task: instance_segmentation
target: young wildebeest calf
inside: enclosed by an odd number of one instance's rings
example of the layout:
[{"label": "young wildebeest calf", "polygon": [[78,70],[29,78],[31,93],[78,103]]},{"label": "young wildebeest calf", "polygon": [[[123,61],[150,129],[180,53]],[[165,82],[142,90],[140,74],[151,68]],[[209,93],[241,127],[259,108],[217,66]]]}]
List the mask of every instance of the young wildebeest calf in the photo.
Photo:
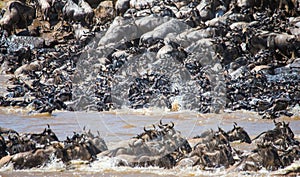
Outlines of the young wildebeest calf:
[{"label": "young wildebeest calf", "polygon": [[0,21],[0,25],[3,29],[8,31],[8,33],[10,33],[17,28],[27,28],[32,22],[35,17],[35,9],[19,1],[13,1],[8,4],[6,11],[3,16],[3,17]]}]

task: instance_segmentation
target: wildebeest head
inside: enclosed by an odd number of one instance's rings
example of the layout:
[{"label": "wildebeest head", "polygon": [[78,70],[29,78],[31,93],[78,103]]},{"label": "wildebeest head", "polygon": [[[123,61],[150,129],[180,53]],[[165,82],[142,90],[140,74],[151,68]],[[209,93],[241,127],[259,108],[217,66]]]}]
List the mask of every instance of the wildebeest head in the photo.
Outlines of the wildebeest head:
[{"label": "wildebeest head", "polygon": [[275,170],[279,168],[280,167],[282,167],[282,163],[279,156],[277,151],[275,147],[274,147],[272,143],[265,143],[261,144],[257,144],[257,147],[258,153],[262,158],[262,166],[263,166],[270,170]]},{"label": "wildebeest head", "polygon": [[144,141],[148,141],[154,139],[158,137],[158,131],[156,129],[155,125],[151,125],[153,126],[153,129],[146,129],[146,127],[144,127],[144,132],[140,134],[139,134],[134,138],[142,139]]},{"label": "wildebeest head", "polygon": [[294,139],[294,134],[290,127],[289,128],[289,123],[285,123],[284,121],[280,122],[276,122],[274,119],[273,121],[275,125],[275,130],[278,129],[276,130],[280,130],[281,133],[288,136],[289,138]]},{"label": "wildebeest head", "polygon": [[222,128],[218,127],[218,131],[216,132],[215,133],[213,137],[215,139],[220,143],[225,144],[229,143],[228,142],[229,137],[228,135]]},{"label": "wildebeest head", "polygon": [[234,127],[231,131],[227,132],[227,133],[229,137],[229,141],[233,141],[240,140],[241,142],[245,142],[251,144],[251,139],[246,131],[241,127],[237,126],[237,123],[234,122]]},{"label": "wildebeest head", "polygon": [[53,131],[51,129],[49,124],[47,124],[47,129],[46,127],[42,133],[35,134],[37,133],[30,133],[29,136],[30,134],[30,139],[36,142],[41,145],[47,145],[51,142],[55,141],[59,141],[57,137]]},{"label": "wildebeest head", "polygon": [[166,134],[168,133],[170,135],[174,135],[176,132],[174,128],[174,123],[172,121],[168,124],[163,124],[161,119],[160,122],[158,126],[161,130],[162,129],[161,133],[165,135]]}]

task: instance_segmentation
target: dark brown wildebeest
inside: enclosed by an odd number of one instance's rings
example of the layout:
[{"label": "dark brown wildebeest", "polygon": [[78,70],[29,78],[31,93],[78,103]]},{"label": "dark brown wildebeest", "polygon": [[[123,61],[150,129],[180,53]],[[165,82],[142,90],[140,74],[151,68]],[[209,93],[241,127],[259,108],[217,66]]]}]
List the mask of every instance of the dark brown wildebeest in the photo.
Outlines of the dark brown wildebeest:
[{"label": "dark brown wildebeest", "polygon": [[275,145],[278,145],[284,148],[286,148],[291,145],[296,145],[300,143],[298,141],[294,139],[294,134],[290,127],[289,128],[289,123],[282,122],[278,122],[274,121],[275,127],[275,128],[271,130],[265,131],[261,133],[253,139],[251,140],[254,141],[254,140],[257,141],[259,143],[271,142]]},{"label": "dark brown wildebeest", "polygon": [[6,143],[4,138],[1,134],[0,132],[0,159],[5,156],[7,155],[7,151],[6,153],[7,149]]},{"label": "dark brown wildebeest", "polygon": [[241,127],[237,126],[237,125],[234,121],[234,128],[231,130],[227,132],[229,141],[231,142],[239,140],[241,142],[249,143],[250,144],[252,142],[247,132]]},{"label": "dark brown wildebeest", "polygon": [[32,140],[41,145],[47,145],[51,142],[55,141],[59,141],[56,135],[52,130],[53,129],[51,129],[49,124],[47,124],[47,128],[45,128],[43,132],[38,134],[34,134],[36,133],[29,134],[31,140]]},{"label": "dark brown wildebeest", "polygon": [[85,21],[85,16],[86,14],[82,8],[77,5],[77,4],[72,1],[74,0],[67,0],[67,2],[63,8],[62,10],[63,16],[66,20],[78,22],[80,22],[84,23]]},{"label": "dark brown wildebeest", "polygon": [[2,19],[0,19],[0,25],[3,29],[8,31],[9,34],[17,28],[27,28],[32,22],[35,17],[35,9],[19,1],[13,1],[9,3],[5,12]]}]

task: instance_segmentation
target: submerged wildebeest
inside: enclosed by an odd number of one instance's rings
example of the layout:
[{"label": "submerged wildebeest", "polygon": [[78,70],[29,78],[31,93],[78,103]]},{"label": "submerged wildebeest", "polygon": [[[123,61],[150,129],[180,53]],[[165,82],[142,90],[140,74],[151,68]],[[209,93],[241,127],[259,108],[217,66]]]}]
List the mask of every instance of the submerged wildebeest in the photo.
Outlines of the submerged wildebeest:
[{"label": "submerged wildebeest", "polygon": [[231,130],[227,132],[228,136],[228,140],[231,142],[240,140],[238,141],[248,143],[250,144],[252,142],[251,139],[248,134],[244,129],[243,127],[237,126],[237,124],[238,123],[234,122],[234,128]]},{"label": "submerged wildebeest", "polygon": [[280,156],[279,155],[278,151],[275,146],[271,143],[264,143],[262,144],[258,143],[256,149],[252,150],[252,152],[244,157],[243,158],[239,163],[235,165],[239,170],[248,171],[257,171],[264,167],[268,170],[276,170],[279,168],[283,167],[283,164]]},{"label": "submerged wildebeest", "polygon": [[42,133],[37,133],[39,134],[33,133],[26,136],[29,136],[31,140],[35,141],[37,144],[42,145],[48,145],[52,142],[55,141],[59,141],[59,140],[55,133],[54,133],[50,127],[49,123]]},{"label": "submerged wildebeest", "polygon": [[99,132],[97,136],[95,136],[90,130],[86,132],[84,127],[84,131],[81,135],[75,132],[71,138],[67,137],[68,138],[64,141],[63,145],[58,146],[58,150],[56,153],[57,157],[63,161],[64,162],[68,162],[71,160],[84,160],[91,161],[96,159],[96,155],[102,152],[107,150],[107,146],[103,139],[101,138]]},{"label": "submerged wildebeest", "polygon": [[[221,128],[216,132],[212,131],[206,132],[202,135],[199,142],[193,147],[193,151],[190,153],[188,157],[191,158],[197,157],[194,162],[192,166],[198,165],[203,167],[201,168],[210,167],[218,167],[223,166],[228,167],[234,163],[233,154],[233,150],[230,145],[229,141],[229,137],[227,133],[223,130]],[[207,138],[202,137],[204,134],[208,135]]]},{"label": "submerged wildebeest", "polygon": [[243,128],[238,126],[235,122],[232,130],[225,132],[220,126],[217,131],[210,130],[203,133],[199,136],[193,138],[198,140],[198,143],[194,146],[192,151],[187,158],[188,159],[192,160],[193,163],[191,165],[195,166],[196,165],[202,168],[209,167],[218,167],[223,166],[227,168],[235,163],[235,161],[233,157],[236,152],[230,145],[230,141],[231,142],[239,140],[241,142],[251,143],[251,140],[247,132]]},{"label": "submerged wildebeest", "polygon": [[10,155],[17,154],[19,153],[28,151],[33,150],[36,148],[36,144],[31,140],[24,137],[20,136],[16,134],[9,134],[8,136],[8,140],[6,144],[7,148],[7,151]]},{"label": "submerged wildebeest", "polygon": [[278,146],[284,149],[292,145],[298,145],[299,143],[298,141],[294,139],[294,134],[290,127],[289,128],[289,123],[281,122],[276,122],[274,119],[275,128],[271,130],[265,131],[261,133],[252,140],[253,141],[255,140],[256,142],[261,143],[272,142],[273,144]]},{"label": "submerged wildebeest", "polygon": [[144,132],[132,138],[129,142],[127,147],[120,147],[101,155],[107,155],[115,158],[121,160],[117,165],[136,166],[149,166],[149,165],[162,167],[165,168],[170,168],[174,167],[179,160],[192,151],[192,149],[187,140],[181,136],[180,132],[176,131],[174,128],[174,123],[164,124],[160,121],[157,129],[155,125],[152,125],[153,129],[148,129],[144,127]]},{"label": "submerged wildebeest", "polygon": [[234,122],[234,126],[233,129],[227,132],[226,132],[222,129],[219,127],[217,132],[210,130],[204,132],[200,135],[199,136],[195,136],[194,139],[198,139],[199,137],[199,143],[206,143],[212,140],[214,136],[221,136],[221,134],[224,138],[222,139],[226,139],[231,142],[240,140],[238,141],[242,142],[251,143],[251,140],[248,134],[242,127],[236,125],[238,124]]}]

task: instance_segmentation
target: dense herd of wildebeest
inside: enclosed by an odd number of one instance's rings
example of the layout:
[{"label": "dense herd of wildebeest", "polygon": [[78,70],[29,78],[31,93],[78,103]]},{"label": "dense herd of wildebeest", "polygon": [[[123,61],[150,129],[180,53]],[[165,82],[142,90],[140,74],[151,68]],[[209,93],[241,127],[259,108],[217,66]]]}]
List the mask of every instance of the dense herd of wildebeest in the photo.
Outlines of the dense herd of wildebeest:
[{"label": "dense herd of wildebeest", "polygon": [[[13,74],[7,82],[7,92],[0,96],[0,106],[26,107],[31,109],[33,113],[51,112],[55,110],[86,110],[105,111],[118,108],[117,99],[112,98],[112,92],[116,79],[115,75],[123,66],[130,68],[130,64],[145,54],[151,53],[153,63],[160,61],[175,63],[188,71],[197,93],[193,96],[196,100],[181,106],[193,109],[203,113],[218,112],[223,109],[256,111],[265,118],[276,118],[282,115],[291,116],[290,110],[300,102],[300,61],[299,57],[300,35],[300,2],[295,0],[134,0],[104,1],[100,0],[12,0],[7,3],[0,13],[1,36],[0,41],[1,74]],[[215,167],[235,167],[241,170],[258,170],[264,167],[271,171],[287,166],[300,157],[299,143],[286,122],[275,122],[275,129],[263,132],[257,139],[257,147],[247,154],[231,147],[230,142],[237,140],[251,144],[251,140],[244,129],[235,125],[232,131],[226,132],[221,129],[214,131],[209,131],[198,137],[198,143],[193,146],[174,129],[174,123],[165,124],[161,122],[130,140],[127,147],[122,147],[109,151],[102,138],[87,131],[80,134],[76,133],[70,138],[60,142],[49,127],[39,134],[28,133],[20,134],[13,130],[2,128],[0,141],[1,145],[1,166],[10,162],[18,169],[44,166],[52,158],[59,159],[66,163],[74,159],[93,161],[100,156],[118,157],[118,165],[135,166],[147,166],[154,165],[166,168],[172,168],[176,166],[198,166],[204,169]],[[161,70],[148,70],[144,73],[135,76],[124,92],[131,108],[147,108],[157,96],[164,106],[172,109],[174,98],[182,94],[182,90],[175,86],[171,78]],[[96,73],[90,77],[84,78],[89,72]]]},{"label": "dense herd of wildebeest", "polygon": [[[108,1],[92,0],[24,0],[7,2],[7,7],[2,9],[0,23],[1,29],[0,51],[1,73],[14,74],[8,82],[7,93],[0,97],[0,106],[30,107],[35,112],[39,113],[57,110],[86,110],[103,111],[117,108],[117,99],[112,98],[112,91],[116,79],[115,74],[124,66],[128,67],[144,54],[151,53],[152,62],[165,61],[177,64],[189,72],[194,91],[191,103],[183,103],[182,107],[196,110],[203,113],[218,112],[223,109],[256,111],[265,118],[276,118],[281,115],[292,116],[290,110],[298,104],[300,99],[299,84],[299,24],[299,0],[289,0],[264,1],[256,0],[191,0],[183,1],[179,0],[169,1],[143,0],[139,1],[131,0]],[[124,97],[131,108],[149,107],[154,98],[158,98],[162,103],[157,105],[171,108],[175,97],[184,94],[181,88],[174,86],[174,80],[167,75],[171,71],[164,71],[147,69],[147,73],[138,73],[128,84]],[[92,76],[87,78],[87,73],[96,73]],[[76,83],[79,79],[83,82]]]},{"label": "dense herd of wildebeest", "polygon": [[[5,128],[1,128],[0,145],[0,166],[13,165],[13,169],[24,169],[47,166],[49,163],[58,162],[63,162],[67,168],[72,165],[72,160],[82,160],[91,163],[100,158],[114,158],[113,165],[118,166],[141,167],[157,166],[163,168],[179,168],[192,167],[203,170],[213,170],[217,168],[224,168],[231,172],[246,171],[257,171],[264,168],[271,171],[283,168],[291,164],[300,158],[300,151],[299,142],[295,139],[294,134],[287,122],[274,122],[274,128],[263,132],[252,139],[249,136],[245,129],[234,123],[232,130],[224,131],[221,127],[216,130],[208,130],[197,136],[191,139],[187,139],[181,135],[180,131],[176,130],[173,122],[165,124],[162,120],[156,125],[152,124],[151,128],[145,126],[143,132],[133,137],[122,146],[108,149],[107,145],[100,135],[94,135],[91,131],[84,128],[81,133],[74,132],[73,136],[61,141],[51,129],[49,125],[40,133],[19,133],[14,130]],[[255,143],[251,151],[240,149],[231,145],[232,142],[243,143]],[[300,171],[288,171],[288,173],[296,173]]]}]

